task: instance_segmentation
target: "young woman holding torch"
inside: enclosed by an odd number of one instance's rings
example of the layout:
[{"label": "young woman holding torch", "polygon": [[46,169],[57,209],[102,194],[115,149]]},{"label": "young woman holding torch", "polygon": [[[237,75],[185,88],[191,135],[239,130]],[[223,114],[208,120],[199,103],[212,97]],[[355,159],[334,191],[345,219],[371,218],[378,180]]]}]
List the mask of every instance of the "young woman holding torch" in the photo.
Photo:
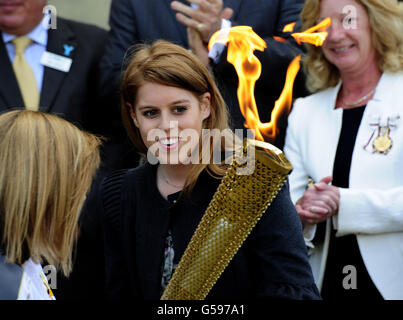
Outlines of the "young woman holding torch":
[{"label": "young woman holding torch", "polygon": [[[233,165],[213,161],[213,152],[208,153],[209,161],[200,163],[190,161],[189,154],[196,150],[196,159],[200,159],[206,144],[223,152],[224,146],[201,139],[202,131],[207,129],[223,131],[228,128],[226,107],[216,86],[205,66],[187,50],[165,41],[160,41],[148,46],[139,46],[128,59],[121,84],[123,120],[128,134],[144,157],[145,163],[138,168],[114,173],[103,182],[99,191],[99,207],[104,217],[105,251],[107,292],[110,299],[138,298],[151,300],[162,299],[232,299],[273,298],[296,299],[318,299],[319,295],[313,281],[301,230],[301,224],[289,197],[286,175],[272,174],[273,193],[267,180],[255,185],[251,179],[258,179],[256,172],[244,178],[229,174]],[[258,212],[255,227],[247,218],[249,213]],[[192,145],[187,137],[189,132],[196,133],[196,143]],[[273,197],[257,208],[257,203],[269,193]],[[249,181],[242,193],[238,189],[239,181]],[[249,187],[256,188],[249,193]]]}]

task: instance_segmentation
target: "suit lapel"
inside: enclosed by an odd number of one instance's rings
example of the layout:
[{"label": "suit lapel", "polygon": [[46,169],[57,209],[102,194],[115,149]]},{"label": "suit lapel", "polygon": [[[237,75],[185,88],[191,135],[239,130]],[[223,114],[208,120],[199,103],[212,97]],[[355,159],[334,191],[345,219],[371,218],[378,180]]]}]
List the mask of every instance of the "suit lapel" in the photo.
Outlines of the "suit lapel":
[{"label": "suit lapel", "polygon": [[[6,108],[15,107],[24,107],[24,104],[14,72],[4,43],[0,38],[0,61],[1,65],[0,88],[0,96],[2,96],[6,104]],[[1,105],[0,109],[3,109]],[[1,39],[1,32],[0,37]]]},{"label": "suit lapel", "polygon": [[[44,112],[49,112],[54,101],[68,73],[51,68],[45,66],[40,102],[40,110]],[[73,58],[78,46],[75,41],[75,37],[73,33],[66,23],[62,19],[58,19],[58,28],[54,30],[50,28],[48,35],[47,51],[62,56],[66,56],[64,47],[65,45],[74,46],[74,50],[70,53],[69,58]]]}]

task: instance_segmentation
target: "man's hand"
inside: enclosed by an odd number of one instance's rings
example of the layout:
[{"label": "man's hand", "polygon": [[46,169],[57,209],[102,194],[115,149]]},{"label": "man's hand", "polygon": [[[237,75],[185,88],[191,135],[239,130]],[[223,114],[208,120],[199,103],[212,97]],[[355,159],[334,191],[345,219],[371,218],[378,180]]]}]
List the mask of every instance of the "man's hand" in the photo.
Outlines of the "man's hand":
[{"label": "man's hand", "polygon": [[308,224],[316,224],[326,220],[337,213],[339,207],[340,193],[338,188],[328,184],[332,181],[332,177],[325,177],[319,182],[308,188],[300,199],[296,202],[296,209],[303,225]]},{"label": "man's hand", "polygon": [[196,9],[177,1],[171,1],[171,8],[179,13],[176,14],[177,20],[189,28],[193,28],[199,32],[204,43],[207,43],[212,35],[221,28],[221,20],[225,19],[229,20],[233,14],[233,10],[230,8],[223,9],[223,0],[186,0],[190,3],[193,3],[199,7]]},{"label": "man's hand", "polygon": [[188,27],[187,30],[187,34],[189,45],[189,46],[192,51],[200,60],[207,67],[209,63],[208,50],[203,41],[200,34],[197,30]]}]

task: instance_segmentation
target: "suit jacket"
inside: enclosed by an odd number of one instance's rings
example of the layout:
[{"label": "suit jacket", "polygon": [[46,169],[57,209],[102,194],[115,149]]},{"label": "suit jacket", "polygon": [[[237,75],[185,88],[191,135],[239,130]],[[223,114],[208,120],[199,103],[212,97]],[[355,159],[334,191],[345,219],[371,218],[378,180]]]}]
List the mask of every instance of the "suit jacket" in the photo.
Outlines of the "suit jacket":
[{"label": "suit jacket", "polygon": [[[393,74],[384,72],[376,89],[374,97],[366,106],[358,132],[352,157],[348,189],[340,188],[339,214],[328,220],[324,242],[312,244],[312,240],[316,230],[316,225],[307,227],[304,231],[307,243],[311,248],[311,263],[316,283],[321,287],[324,274],[332,221],[337,231],[336,236],[356,234],[361,254],[370,276],[379,291],[385,299],[403,299],[403,166],[403,108],[403,72]],[[334,161],[342,123],[342,109],[333,109],[341,83],[336,86],[297,101],[290,115],[284,151],[295,169],[290,176],[290,189],[293,202],[297,201],[304,193],[309,176],[315,181],[332,174]],[[393,142],[392,148],[387,155],[372,153],[372,144],[378,133],[377,128],[370,124],[378,122],[382,125],[386,125],[389,117],[391,126],[390,136]]]},{"label": "suit jacket", "polygon": [[[168,196],[169,201],[165,200],[158,191],[156,184],[156,166],[146,165],[127,171],[120,171],[107,178],[101,186],[98,211],[102,213],[104,218],[106,280],[107,295],[112,299],[129,299],[136,298],[148,300],[158,300],[161,295],[161,282],[165,240],[170,228],[172,234],[174,251],[177,262],[183,254],[207,207],[220,181],[211,177],[205,171],[201,174],[192,193],[189,197],[185,195],[174,201],[175,194]],[[286,184],[255,227],[210,292],[206,299],[246,299],[261,298],[318,299],[319,295],[313,280],[303,239],[300,222],[289,197],[288,184]]]},{"label": "suit jacket", "polygon": [[[110,96],[115,96],[115,105],[119,106],[118,89],[123,60],[127,49],[134,44],[145,42],[150,43],[158,39],[165,39],[187,48],[188,44],[186,27],[177,21],[175,17],[176,12],[169,7],[172,0],[113,0],[111,8],[110,21],[111,28],[106,51],[102,63],[102,92]],[[250,25],[257,34],[264,38],[268,46],[264,53],[256,53],[263,65],[262,77],[256,82],[255,95],[260,115],[262,121],[270,121],[270,115],[275,101],[279,97],[284,84],[286,69],[293,57],[301,51],[294,42],[282,43],[273,40],[272,35],[283,36],[282,29],[288,23],[297,21],[304,2],[303,0],[224,0],[224,7],[230,7],[234,10],[232,25]],[[220,63],[212,65],[217,82],[230,111],[233,128],[243,128],[244,121],[238,105],[237,94],[238,78],[232,65],[226,62],[226,52],[222,53]],[[299,80],[295,90],[297,97],[305,93],[301,80]],[[189,5],[188,1],[182,0],[185,4]],[[281,126],[285,128],[286,122]],[[282,143],[280,139],[280,148]]]},{"label": "suit jacket", "polygon": [[[74,59],[69,72],[63,72],[45,66],[40,102],[40,111],[56,114],[87,130],[102,132],[102,125],[101,120],[105,111],[98,102],[98,68],[105,44],[107,32],[101,28],[58,18],[57,23],[57,29],[49,29],[48,36],[47,51],[60,55],[65,57],[63,45],[75,46],[69,57]],[[4,43],[0,40],[0,62],[1,66],[0,83],[0,112],[25,106]]]}]

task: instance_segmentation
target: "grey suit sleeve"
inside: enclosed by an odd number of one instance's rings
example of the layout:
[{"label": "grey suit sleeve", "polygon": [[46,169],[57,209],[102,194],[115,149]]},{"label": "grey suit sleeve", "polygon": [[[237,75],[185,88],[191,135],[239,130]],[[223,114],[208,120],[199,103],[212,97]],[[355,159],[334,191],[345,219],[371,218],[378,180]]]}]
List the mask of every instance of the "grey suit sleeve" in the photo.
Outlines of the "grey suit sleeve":
[{"label": "grey suit sleeve", "polygon": [[18,297],[19,289],[21,285],[23,270],[21,267],[16,264],[10,264],[6,262],[6,258],[0,251],[0,300],[16,300]]}]

